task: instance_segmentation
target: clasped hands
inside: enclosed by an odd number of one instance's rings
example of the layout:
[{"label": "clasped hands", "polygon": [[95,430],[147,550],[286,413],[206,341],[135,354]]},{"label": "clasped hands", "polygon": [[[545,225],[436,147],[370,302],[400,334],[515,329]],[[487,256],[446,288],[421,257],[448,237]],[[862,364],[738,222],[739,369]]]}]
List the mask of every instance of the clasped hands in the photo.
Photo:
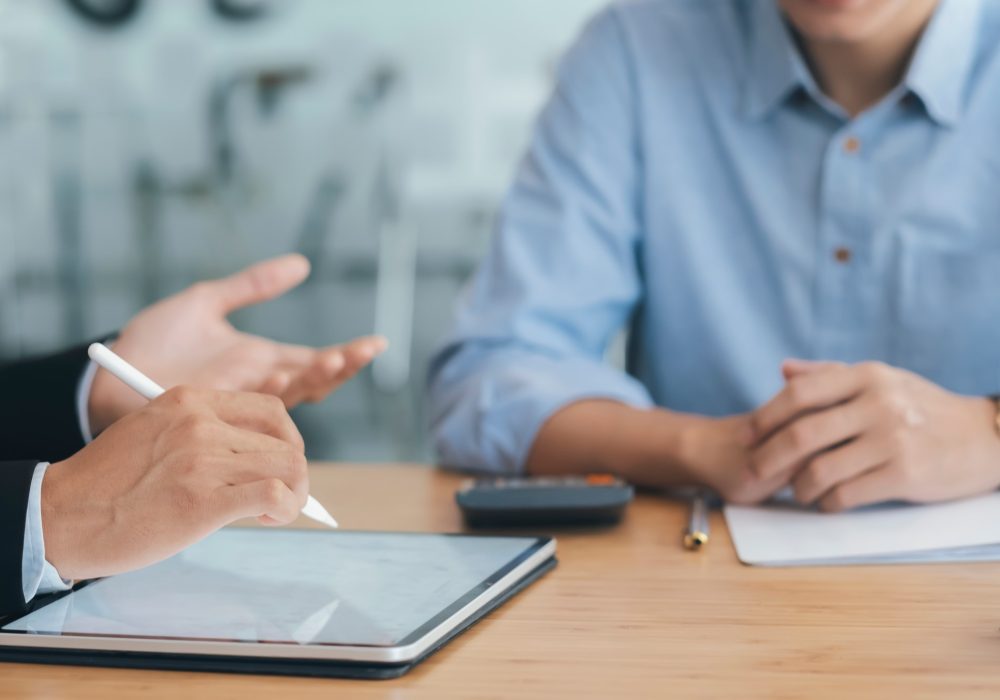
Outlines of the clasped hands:
[{"label": "clasped hands", "polygon": [[699,428],[691,449],[696,474],[730,503],[757,503],[790,485],[798,502],[829,511],[840,511],[880,502],[895,500],[919,503],[950,500],[1000,488],[1000,439],[994,427],[995,405],[988,399],[956,395],[911,372],[874,362],[851,364],[790,360],[782,368],[786,385],[773,399],[750,414],[709,421]]}]

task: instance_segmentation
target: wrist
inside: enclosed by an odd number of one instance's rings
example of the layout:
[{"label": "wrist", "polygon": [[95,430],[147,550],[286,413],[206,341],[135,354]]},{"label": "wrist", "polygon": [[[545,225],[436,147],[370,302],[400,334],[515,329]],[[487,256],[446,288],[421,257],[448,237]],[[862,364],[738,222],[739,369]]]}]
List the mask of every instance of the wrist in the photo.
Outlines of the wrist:
[{"label": "wrist", "polygon": [[750,415],[745,414],[719,418],[693,415],[689,416],[679,444],[679,459],[690,483],[708,487],[720,493],[729,492],[734,477],[748,461],[748,451],[753,439]]},{"label": "wrist", "polygon": [[65,527],[68,509],[63,501],[62,477],[64,473],[66,462],[50,464],[42,481],[41,502],[42,528],[46,559],[63,577],[68,577],[66,571],[73,567],[66,554],[74,549],[69,537],[73,529]]},{"label": "wrist", "polygon": [[41,498],[42,532],[46,561],[53,566],[62,578],[76,580],[88,578],[86,556],[87,546],[110,520],[101,516],[100,509],[94,498],[80,497],[79,490],[70,482],[73,470],[72,457],[66,461],[50,464],[42,481]]},{"label": "wrist", "polygon": [[692,468],[694,461],[690,456],[697,453],[694,445],[699,417],[658,408],[640,412],[632,426],[637,429],[634,439],[629,441],[634,447],[632,454],[628,455],[617,471],[626,479],[636,484],[653,483],[659,486],[678,486],[696,483],[697,478]]},{"label": "wrist", "polygon": [[678,422],[675,428],[677,435],[675,443],[675,451],[673,456],[678,466],[686,471],[694,478],[701,477],[698,457],[701,452],[705,441],[706,423],[709,419],[698,416],[684,416],[682,421]]}]

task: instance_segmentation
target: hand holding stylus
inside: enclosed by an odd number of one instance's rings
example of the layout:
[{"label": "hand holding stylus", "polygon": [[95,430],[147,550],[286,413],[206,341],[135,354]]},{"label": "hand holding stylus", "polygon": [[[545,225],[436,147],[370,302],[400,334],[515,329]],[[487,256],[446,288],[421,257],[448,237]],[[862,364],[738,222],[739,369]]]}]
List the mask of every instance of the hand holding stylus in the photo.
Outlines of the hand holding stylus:
[{"label": "hand holding stylus", "polygon": [[[156,399],[165,393],[164,389],[151,379],[117,355],[101,343],[93,343],[88,350],[89,357],[96,363],[145,399],[151,401]],[[302,506],[302,513],[314,520],[333,528],[338,526],[335,520],[318,501],[314,499],[311,495],[307,495],[306,503]],[[295,442],[302,442],[297,430],[292,426],[293,433],[298,438]]]},{"label": "hand holding stylus", "polygon": [[265,525],[288,524],[297,518],[308,497],[309,481],[302,439],[279,399],[261,394],[225,392],[176,387],[114,423],[91,443],[66,460],[49,466],[42,481],[42,519],[45,557],[65,579],[89,579],[135,570],[171,556],[235,520],[254,516]]}]

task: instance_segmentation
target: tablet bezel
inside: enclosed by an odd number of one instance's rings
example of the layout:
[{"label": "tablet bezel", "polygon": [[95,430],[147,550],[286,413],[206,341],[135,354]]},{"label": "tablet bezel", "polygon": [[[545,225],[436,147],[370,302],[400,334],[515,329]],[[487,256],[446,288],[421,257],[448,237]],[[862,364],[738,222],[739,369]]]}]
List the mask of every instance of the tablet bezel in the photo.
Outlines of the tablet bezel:
[{"label": "tablet bezel", "polygon": [[[39,633],[16,630],[0,630],[0,647],[175,655],[186,655],[342,661],[382,664],[398,664],[410,662],[420,657],[488,605],[552,558],[556,552],[556,541],[550,537],[522,537],[530,542],[521,553],[393,645],[300,644],[293,641],[204,640],[195,638],[185,638],[86,634]],[[422,535],[486,539],[491,536],[450,533],[366,532],[372,534],[399,536]],[[31,612],[4,620],[3,625],[9,624],[30,614]],[[299,532],[322,534],[317,530],[300,530]],[[262,533],[274,531],[261,528]],[[352,531],[336,534],[350,535]]]}]

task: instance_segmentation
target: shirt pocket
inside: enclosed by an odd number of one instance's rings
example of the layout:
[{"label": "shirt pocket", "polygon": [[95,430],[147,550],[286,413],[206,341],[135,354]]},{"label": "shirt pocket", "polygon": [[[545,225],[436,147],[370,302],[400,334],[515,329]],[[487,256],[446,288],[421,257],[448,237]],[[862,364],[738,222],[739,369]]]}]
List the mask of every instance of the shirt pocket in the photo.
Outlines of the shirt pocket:
[{"label": "shirt pocket", "polygon": [[952,249],[942,242],[904,237],[899,242],[897,261],[896,331],[893,335],[893,363],[917,373],[954,392],[971,395],[987,395],[1000,393],[1000,240],[990,240],[986,245]]}]

